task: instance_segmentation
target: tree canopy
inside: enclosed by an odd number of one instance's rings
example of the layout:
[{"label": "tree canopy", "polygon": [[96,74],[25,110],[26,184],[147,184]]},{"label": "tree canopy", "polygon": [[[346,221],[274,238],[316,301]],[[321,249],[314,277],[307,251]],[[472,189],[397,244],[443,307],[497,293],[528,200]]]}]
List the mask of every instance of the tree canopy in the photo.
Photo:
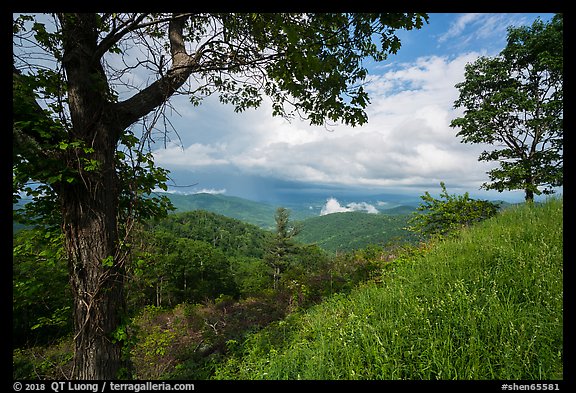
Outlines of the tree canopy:
[{"label": "tree canopy", "polygon": [[465,81],[457,84],[460,95],[453,105],[457,108],[464,108],[464,115],[451,121],[451,126],[460,128],[458,134],[464,143],[481,143],[493,145],[495,149],[484,151],[479,157],[479,161],[498,161],[499,167],[489,171],[490,182],[484,183],[482,188],[500,191],[519,189],[525,190],[525,199],[530,202],[536,195],[553,193],[555,187],[563,186],[563,19],[561,14],[556,14],[548,24],[538,19],[530,27],[508,28],[508,44],[497,57],[481,57],[473,63],[466,66]]}]

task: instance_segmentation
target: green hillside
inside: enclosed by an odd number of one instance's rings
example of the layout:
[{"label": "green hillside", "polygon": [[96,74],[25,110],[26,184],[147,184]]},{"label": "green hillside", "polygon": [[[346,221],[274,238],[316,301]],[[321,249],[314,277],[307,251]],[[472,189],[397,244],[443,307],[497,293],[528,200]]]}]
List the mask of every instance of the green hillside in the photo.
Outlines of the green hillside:
[{"label": "green hillside", "polygon": [[183,212],[197,210],[203,210],[213,212],[225,216],[238,219],[258,226],[264,228],[269,228],[274,226],[274,216],[276,208],[273,206],[236,197],[216,194],[200,193],[191,195],[171,194],[167,194],[175,207],[177,212]]},{"label": "green hillside", "polygon": [[271,233],[261,228],[247,222],[204,210],[194,210],[169,215],[164,218],[149,222],[147,231],[164,231],[175,237],[204,241],[223,251],[228,255],[239,256],[261,257],[264,251],[267,237]]},{"label": "green hillside", "polygon": [[541,205],[524,205],[507,209],[497,216],[459,233],[455,238],[427,246],[420,255],[393,261],[383,272],[381,282],[363,286],[348,294],[338,294],[300,314],[294,314],[251,336],[216,373],[219,379],[475,379],[534,380],[563,379],[563,200],[553,199]]},{"label": "green hillside", "polygon": [[384,214],[395,215],[404,215],[413,213],[413,212],[417,209],[413,206],[400,205],[389,209],[380,210],[380,212]]},{"label": "green hillside", "polygon": [[408,215],[402,214],[398,215],[386,214],[371,214],[363,212],[345,212],[341,213],[335,213],[309,218],[302,222],[302,232],[296,237],[299,241],[310,244],[315,243],[325,250],[331,252],[356,250],[371,244],[383,245],[395,241],[409,241],[413,239],[413,234],[403,229],[407,225]]}]

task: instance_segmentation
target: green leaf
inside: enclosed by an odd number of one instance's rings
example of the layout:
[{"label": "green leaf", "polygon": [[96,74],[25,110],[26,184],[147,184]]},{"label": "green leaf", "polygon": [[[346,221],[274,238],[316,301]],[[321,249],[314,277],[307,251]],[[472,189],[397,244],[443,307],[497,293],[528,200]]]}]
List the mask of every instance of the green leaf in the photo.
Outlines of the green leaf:
[{"label": "green leaf", "polygon": [[102,260],[102,265],[106,267],[113,267],[114,263],[114,257],[112,256],[108,256]]}]

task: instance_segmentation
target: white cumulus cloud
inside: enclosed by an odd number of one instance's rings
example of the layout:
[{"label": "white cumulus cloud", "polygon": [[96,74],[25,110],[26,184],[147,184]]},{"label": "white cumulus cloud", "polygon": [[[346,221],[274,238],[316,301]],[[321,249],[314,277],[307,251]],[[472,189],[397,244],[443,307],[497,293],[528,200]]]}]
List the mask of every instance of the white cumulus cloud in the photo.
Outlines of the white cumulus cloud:
[{"label": "white cumulus cloud", "polygon": [[[477,190],[486,179],[486,172],[495,165],[478,161],[478,157],[486,146],[463,144],[456,135],[458,130],[450,127],[450,121],[462,113],[452,107],[459,91],[453,86],[464,79],[464,66],[481,56],[479,52],[467,52],[454,57],[446,56],[422,56],[409,63],[400,63],[389,67],[383,73],[370,75],[366,84],[372,103],[367,109],[369,123],[355,128],[339,124],[328,128],[313,127],[298,119],[290,121],[272,116],[269,104],[256,110],[235,114],[230,107],[209,102],[203,110],[209,109],[213,112],[212,123],[206,121],[190,122],[181,127],[182,146],[169,145],[167,149],[159,149],[154,152],[157,163],[162,166],[200,171],[206,168],[229,168],[240,174],[278,178],[283,180],[354,187],[411,188],[421,193],[423,188],[443,181]],[[361,207],[342,206],[333,201],[325,207],[326,211],[347,211]]]},{"label": "white cumulus cloud", "polygon": [[378,210],[372,205],[366,202],[358,202],[360,203],[353,202],[346,205],[342,206],[338,200],[334,198],[328,198],[325,204],[321,210],[320,215],[324,215],[341,212],[362,211],[373,214],[379,214]]},{"label": "white cumulus cloud", "polygon": [[227,193],[225,188],[219,189],[212,189],[202,188],[202,189],[194,191],[193,194],[210,194],[214,195],[223,194]]}]

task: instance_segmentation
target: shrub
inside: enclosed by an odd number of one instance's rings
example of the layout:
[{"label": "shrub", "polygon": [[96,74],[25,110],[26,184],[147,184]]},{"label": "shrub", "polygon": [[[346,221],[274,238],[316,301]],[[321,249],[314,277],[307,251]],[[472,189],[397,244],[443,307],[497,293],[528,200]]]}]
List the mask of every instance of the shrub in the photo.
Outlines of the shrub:
[{"label": "shrub", "polygon": [[420,197],[424,202],[420,204],[413,216],[408,222],[410,226],[406,229],[420,234],[425,237],[442,236],[446,235],[462,227],[470,225],[479,222],[496,215],[499,205],[485,200],[477,200],[470,198],[467,192],[461,196],[448,194],[446,189],[445,182],[440,183],[442,190],[440,195],[440,199],[434,199],[427,190],[424,195]]}]

